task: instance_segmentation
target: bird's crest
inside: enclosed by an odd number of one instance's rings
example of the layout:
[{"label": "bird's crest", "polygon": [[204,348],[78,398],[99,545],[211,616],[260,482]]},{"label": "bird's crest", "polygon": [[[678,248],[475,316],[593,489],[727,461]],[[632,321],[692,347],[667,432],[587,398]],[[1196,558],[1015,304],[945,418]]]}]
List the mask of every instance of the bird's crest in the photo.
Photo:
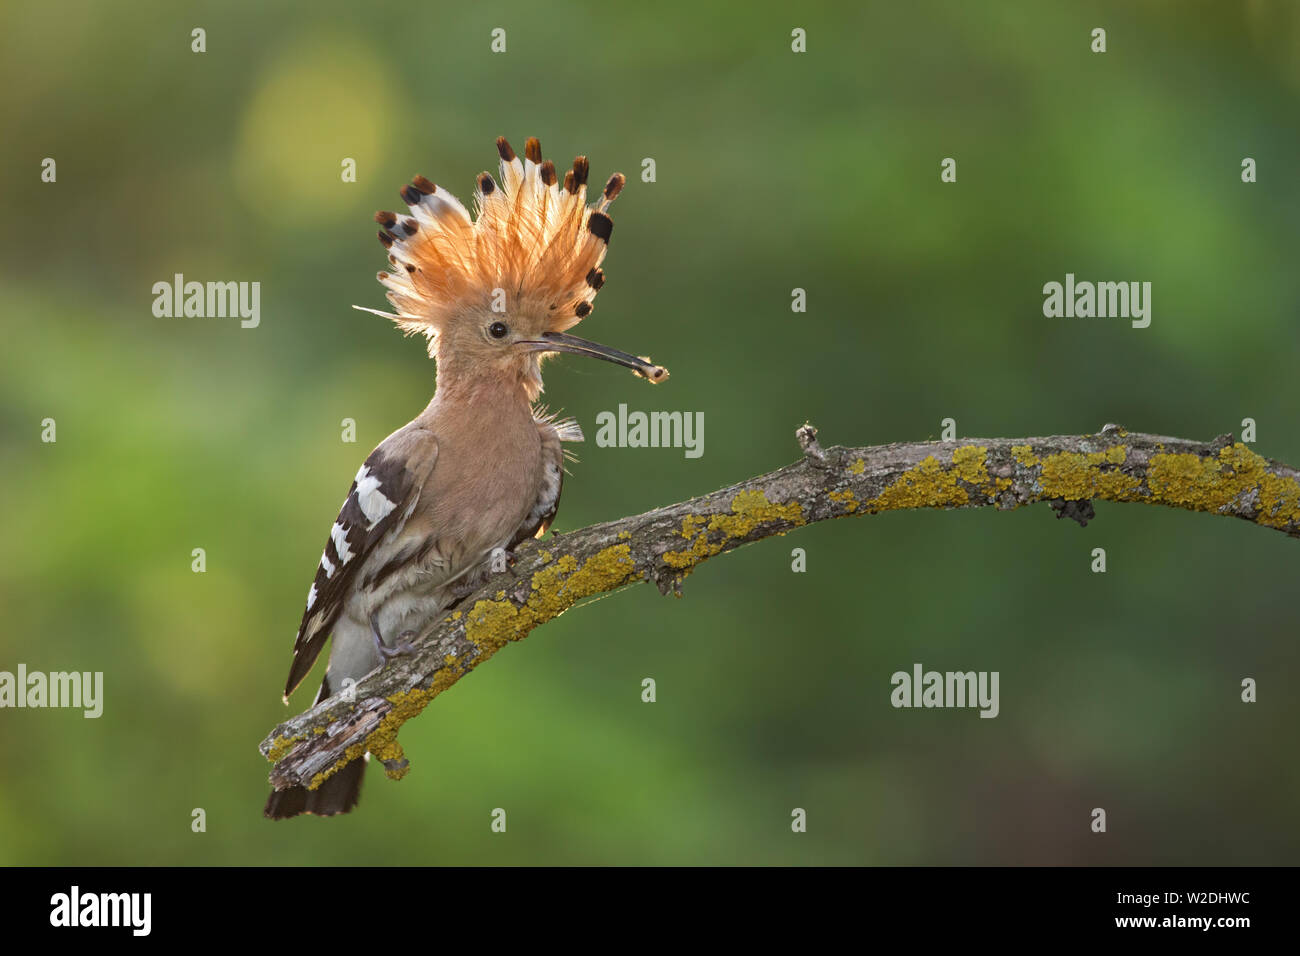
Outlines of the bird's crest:
[{"label": "bird's crest", "polygon": [[522,310],[545,317],[548,331],[559,332],[574,326],[592,311],[592,301],[605,280],[600,268],[614,225],[606,210],[626,182],[622,173],[611,176],[593,204],[587,204],[588,160],[579,155],[561,181],[551,160],[542,160],[539,140],[528,138],[522,161],[503,137],[498,137],[499,179],[485,172],[478,176],[474,198],[478,216],[473,217],[449,191],[419,175],[399,192],[411,211],[407,216],[381,210],[375,217],[381,228],[378,235],[394,268],[377,274],[398,314],[378,313],[394,320],[403,331],[428,335],[431,349],[436,335],[460,315],[480,316],[487,311]]}]

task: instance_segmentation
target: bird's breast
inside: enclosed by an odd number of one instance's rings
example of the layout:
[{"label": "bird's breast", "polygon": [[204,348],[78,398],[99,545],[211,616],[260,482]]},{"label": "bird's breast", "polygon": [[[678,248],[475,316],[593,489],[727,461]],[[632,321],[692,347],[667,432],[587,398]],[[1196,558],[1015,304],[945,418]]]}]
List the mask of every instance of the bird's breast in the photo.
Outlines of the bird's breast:
[{"label": "bird's breast", "polygon": [[439,456],[428,483],[426,508],[421,508],[421,519],[445,556],[457,551],[456,564],[508,542],[532,509],[544,480],[541,441],[530,415],[525,428],[487,430],[475,440],[439,441]]}]

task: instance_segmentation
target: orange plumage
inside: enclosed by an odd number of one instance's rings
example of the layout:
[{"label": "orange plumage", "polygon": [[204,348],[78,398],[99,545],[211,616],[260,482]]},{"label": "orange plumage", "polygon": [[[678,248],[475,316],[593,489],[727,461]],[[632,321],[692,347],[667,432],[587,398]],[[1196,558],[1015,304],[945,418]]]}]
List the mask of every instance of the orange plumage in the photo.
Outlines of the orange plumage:
[{"label": "orange plumage", "polygon": [[375,215],[395,269],[378,275],[397,314],[383,313],[407,333],[423,333],[432,340],[459,317],[477,317],[495,310],[504,295],[512,311],[543,317],[545,328],[558,333],[572,327],[588,314],[605,277],[599,267],[605,256],[613,222],[605,211],[626,182],[621,173],[612,175],[594,203],[587,204],[588,161],[579,155],[561,185],[551,161],[542,161],[539,142],[530,137],[522,161],[502,136],[496,141],[501,159],[498,179],[484,172],[478,177],[474,198],[477,214],[474,218],[453,194],[420,176],[400,192],[411,209],[409,217],[383,211]]}]

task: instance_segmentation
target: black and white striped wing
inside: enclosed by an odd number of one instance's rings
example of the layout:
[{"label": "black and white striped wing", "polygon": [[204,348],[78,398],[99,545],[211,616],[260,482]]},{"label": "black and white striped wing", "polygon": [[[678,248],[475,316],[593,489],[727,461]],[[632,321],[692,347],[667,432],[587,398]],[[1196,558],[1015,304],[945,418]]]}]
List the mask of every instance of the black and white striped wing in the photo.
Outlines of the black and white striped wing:
[{"label": "black and white striped wing", "polygon": [[309,672],[324,645],[347,600],[358,584],[358,572],[379,543],[390,533],[400,531],[414,507],[437,458],[437,444],[430,431],[408,427],[395,432],[371,453],[359,470],[331,531],[311,586],[294,647],[294,656],[284,692],[285,700]]}]

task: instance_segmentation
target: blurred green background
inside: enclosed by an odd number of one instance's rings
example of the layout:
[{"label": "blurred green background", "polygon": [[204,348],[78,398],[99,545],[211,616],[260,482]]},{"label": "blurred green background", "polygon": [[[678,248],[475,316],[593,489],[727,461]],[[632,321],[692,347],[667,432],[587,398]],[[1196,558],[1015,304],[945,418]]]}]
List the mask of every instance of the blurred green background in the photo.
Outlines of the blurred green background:
[{"label": "blurred green background", "polygon": [[[383,307],[372,211],[398,205],[396,188],[420,172],[468,199],[476,172],[495,168],[494,138],[536,135],[558,164],[586,152],[595,179],[626,171],[604,291],[582,334],[665,362],[673,380],[655,389],[616,368],[567,357],[548,364],[546,400],[593,428],[599,410],[703,410],[706,453],[582,446],[555,529],[564,531],[700,494],[795,459],[794,427],[811,419],[828,445],[937,438],[945,416],[967,437],[1085,433],[1105,424],[1205,440],[1256,419],[1260,454],[1299,464],[1300,273],[1295,269],[1300,133],[1300,5],[1290,2],[790,4],[352,4],[8,3],[0,13],[0,242],[0,452],[7,481],[0,567],[0,669],[104,671],[105,713],[0,710],[0,862],[34,864],[1295,863],[1300,855],[1296,582],[1300,543],[1244,522],[1106,502],[1085,530],[1047,510],[903,513],[817,525],[705,564],[676,601],[642,585],[566,613],[455,686],[401,733],[413,770],[397,784],[372,767],[358,813],[331,820],[263,821],[267,768],[256,745],[288,712],[278,700],[305,594],[336,508],[367,451],[424,407],[435,379],[421,344],[349,306]],[[891,709],[889,675],[912,666],[1001,671],[1001,715]],[[1041,286],[1070,272],[1082,279],[1152,281],[1153,324],[1043,318]],[[262,321],[154,318],[151,286],[180,272],[190,280],[260,281]],[[1259,680],[1259,704],[1238,701],[1244,676]],[[1091,548],[1107,548],[1109,573],[1089,573]],[[1089,833],[1089,811],[1107,808],[1109,833]],[[958,183],[940,184],[941,158],[958,160]],[[1239,181],[1244,156],[1258,161],[1258,184]],[[807,289],[808,313],[791,314],[792,288]],[[1105,55],[1088,50],[1095,26],[1109,31]],[[808,810],[808,833],[790,832],[793,807]],[[808,572],[791,573],[791,548],[807,549]],[[509,812],[505,836],[488,828],[494,807]],[[342,158],[357,159],[358,183],[340,181]],[[57,444],[39,441],[44,417],[57,419]],[[57,183],[40,182],[42,158],[57,159]],[[357,444],[340,441],[341,419],[357,420]],[[658,703],[639,700],[645,676],[657,679]],[[807,53],[790,52],[792,28],[807,30]],[[489,51],[494,27],[507,29],[507,53]],[[207,53],[191,53],[192,28],[206,29]],[[207,549],[207,573],[190,571],[194,547]],[[194,807],[206,809],[207,833],[190,832]],[[640,180],[643,157],[656,159],[657,183]],[[320,669],[292,702],[308,706]]]}]

